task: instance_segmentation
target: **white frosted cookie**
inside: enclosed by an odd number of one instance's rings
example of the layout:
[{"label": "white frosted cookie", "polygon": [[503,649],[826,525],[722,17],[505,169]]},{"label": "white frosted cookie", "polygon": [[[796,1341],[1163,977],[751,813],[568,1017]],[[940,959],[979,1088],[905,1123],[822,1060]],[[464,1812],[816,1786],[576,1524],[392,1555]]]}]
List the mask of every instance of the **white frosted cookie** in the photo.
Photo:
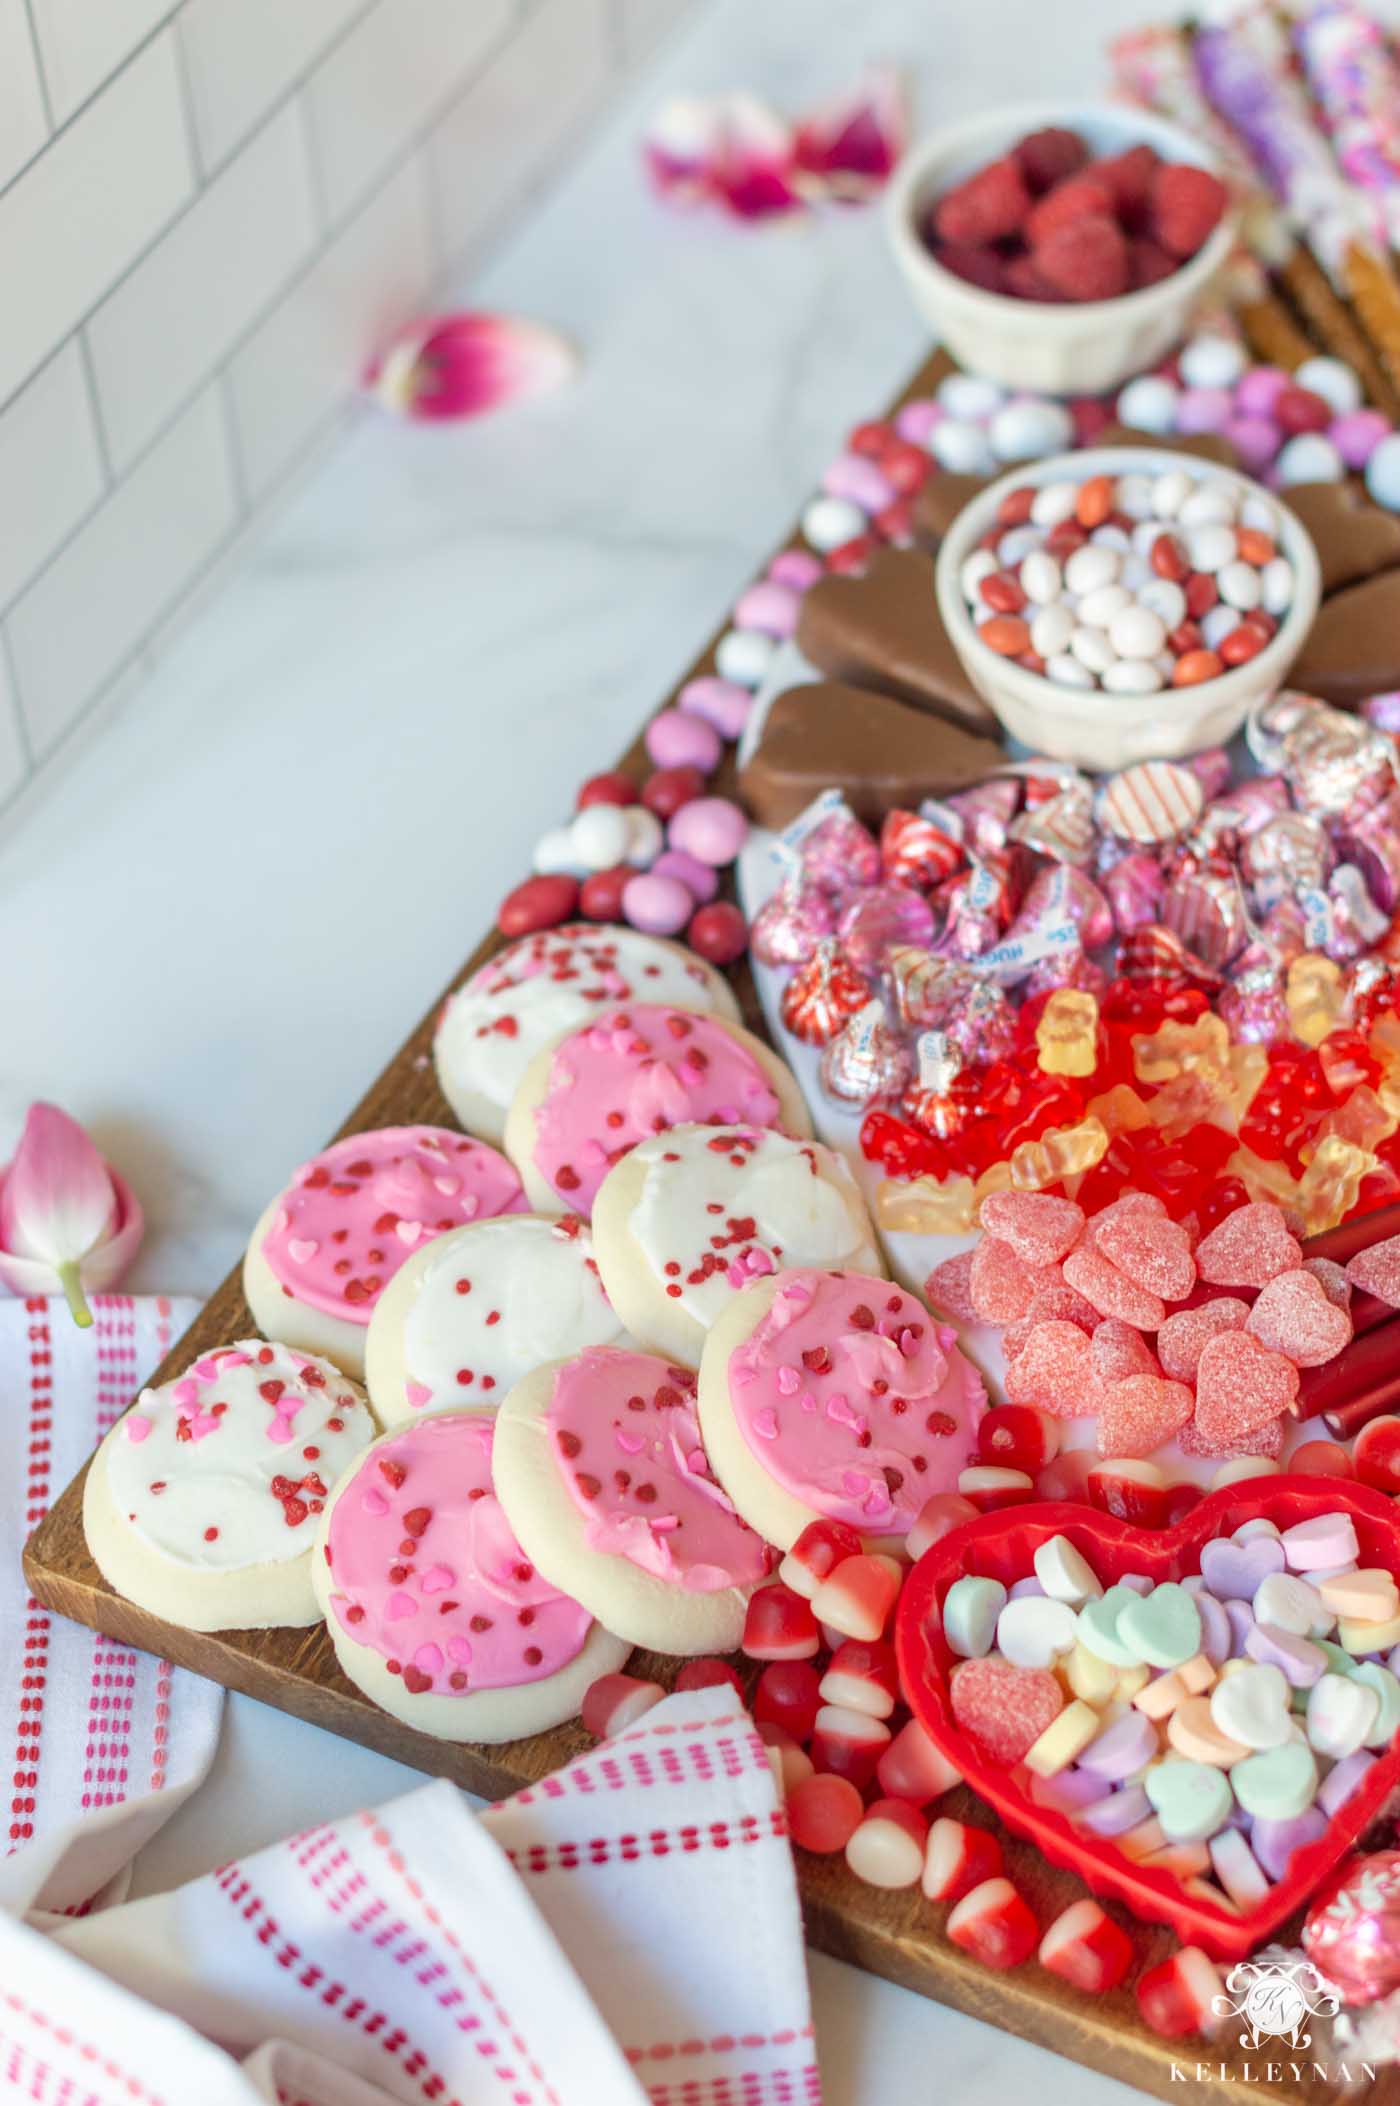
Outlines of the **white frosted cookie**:
[{"label": "white frosted cookie", "polygon": [[735,1294],[770,1273],[795,1266],[843,1267],[883,1275],[884,1265],[860,1192],[844,1159],[822,1144],[752,1128],[677,1127],[638,1146],[609,1173],[595,1199],[593,1225],[598,1262],[610,1301],[633,1338],[687,1364],[698,1365],[705,1334]]},{"label": "white frosted cookie", "polygon": [[444,1740],[498,1743],[542,1731],[576,1715],[593,1680],[622,1666],[630,1647],[594,1622],[588,1611],[550,1584],[529,1561],[511,1530],[493,1487],[493,1412],[439,1413],[386,1434],[352,1463],[334,1487],[321,1518],[313,1567],[316,1594],[338,1660],[348,1679],[384,1709],[422,1732]]},{"label": "white frosted cookie", "polygon": [[735,1650],[742,1637],[748,1595],[770,1570],[768,1547],[740,1518],[708,1468],[696,1413],[694,1373],[651,1354],[598,1347],[528,1375],[517,1385],[499,1413],[494,1473],[500,1500],[523,1549],[542,1574],[579,1600],[613,1632],[649,1649],[686,1656]]},{"label": "white frosted cookie", "polygon": [[618,1341],[624,1328],[603,1289],[588,1227],[574,1215],[555,1219],[516,1214],[445,1234],[412,1256],[383,1294],[369,1326],[366,1350],[366,1379],[380,1422],[389,1427],[432,1411],[477,1406],[498,1407],[515,1383],[535,1367],[591,1345]]},{"label": "white frosted cookie", "polygon": [[632,997],[720,1015],[737,1023],[738,1007],[728,983],[717,970],[678,944],[612,924],[575,923],[524,937],[496,955],[444,1004],[433,1043],[438,1084],[465,1129],[499,1144],[504,1135],[507,1114],[530,1061],[541,1048],[596,1016],[601,1006]]},{"label": "white frosted cookie", "polygon": [[244,1256],[243,1287],[250,1311],[263,1335],[329,1358],[348,1373],[363,1377],[366,1329],[380,1293],[411,1254],[438,1234],[475,1221],[527,1208],[519,1177],[497,1150],[445,1128],[401,1127],[371,1130],[344,1138],[304,1163],[259,1218]]},{"label": "white frosted cookie", "polygon": [[519,1173],[531,1205],[541,1212],[572,1211],[587,1215],[605,1175],[618,1160],[641,1141],[676,1124],[771,1126],[804,1138],[811,1133],[810,1118],[792,1071],[764,1044],[741,1026],[667,1005],[630,1003],[605,1009],[598,1017],[537,1053],[526,1072],[507,1119],[505,1147]]},{"label": "white frosted cookie", "polygon": [[699,1378],[699,1420],[714,1471],[744,1518],[768,1540],[787,1550],[810,1521],[838,1520],[860,1531],[869,1550],[899,1549],[929,1497],[956,1490],[959,1473],[976,1460],[977,1430],[987,1404],[982,1378],[958,1349],[954,1329],[933,1317],[918,1297],[899,1285],[854,1271],[788,1270],[735,1296],[706,1337]]},{"label": "white frosted cookie", "polygon": [[252,1340],[204,1354],[178,1379],[143,1393],[97,1448],[85,1482],[83,1518],[89,1549],[107,1581],[130,1600],[176,1625],[204,1631],[311,1625],[319,1618],[310,1569],[317,1526],[332,1484],[366,1447],[377,1431],[361,1389],[333,1366],[283,1345]]}]

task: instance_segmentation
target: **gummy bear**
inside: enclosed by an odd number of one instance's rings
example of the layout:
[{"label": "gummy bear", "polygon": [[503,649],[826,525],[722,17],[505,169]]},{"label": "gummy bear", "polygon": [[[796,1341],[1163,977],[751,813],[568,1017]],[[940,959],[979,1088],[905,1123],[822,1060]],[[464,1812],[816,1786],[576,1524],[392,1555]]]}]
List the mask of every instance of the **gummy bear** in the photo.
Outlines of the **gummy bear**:
[{"label": "gummy bear", "polygon": [[1333,1111],[1324,1115],[1317,1129],[1316,1140],[1318,1144],[1329,1136],[1335,1136],[1351,1143],[1366,1152],[1373,1153],[1379,1143],[1395,1132],[1400,1122],[1400,1100],[1392,1106],[1384,1102],[1368,1084],[1361,1084]]},{"label": "gummy bear", "polygon": [[1097,1039],[1099,1004],[1092,994],[1080,989],[1060,988],[1051,993],[1035,1028],[1038,1066],[1046,1074],[1082,1077],[1093,1074],[1098,1060]]},{"label": "gummy bear", "polygon": [[1305,1233],[1311,1236],[1336,1225],[1355,1208],[1362,1179],[1377,1167],[1376,1155],[1333,1133],[1320,1140],[1298,1186],[1298,1202],[1302,1212]]},{"label": "gummy bear", "polygon": [[1037,1068],[1023,1068],[1010,1061],[996,1061],[984,1073],[980,1107],[995,1129],[996,1141],[982,1162],[1010,1155],[1022,1141],[1037,1138],[1050,1126],[1072,1123],[1082,1115],[1082,1096],[1069,1077],[1042,1074]]},{"label": "gummy bear", "polygon": [[1285,996],[1290,1022],[1297,1038],[1310,1047],[1317,1047],[1342,1018],[1345,1003],[1342,968],[1335,961],[1317,953],[1303,953],[1290,962],[1287,974]]},{"label": "gummy bear", "polygon": [[1228,1175],[1241,1183],[1249,1201],[1270,1201],[1289,1210],[1297,1207],[1297,1183],[1286,1164],[1280,1160],[1260,1157],[1247,1147],[1240,1147],[1231,1157],[1227,1166]]},{"label": "gummy bear", "polygon": [[860,1143],[863,1155],[869,1160],[879,1162],[893,1177],[945,1176],[952,1168],[947,1151],[939,1141],[885,1110],[876,1108],[868,1113],[861,1126]]},{"label": "gummy bear", "polygon": [[924,1175],[907,1182],[884,1179],[876,1190],[876,1219],[882,1228],[892,1231],[906,1231],[918,1234],[964,1234],[974,1228],[978,1201],[972,1180],[962,1175],[942,1182]]},{"label": "gummy bear", "polygon": [[1023,1190],[1041,1190],[1091,1169],[1104,1158],[1109,1144],[1108,1133],[1097,1118],[1087,1117],[1075,1125],[1046,1131],[1040,1139],[1024,1142],[1015,1149],[1010,1159],[1010,1183],[1013,1188]]},{"label": "gummy bear", "polygon": [[1230,1047],[1229,1029],[1217,1014],[1204,1014],[1186,1025],[1168,1018],[1156,1033],[1134,1037],[1132,1043],[1138,1079],[1149,1082],[1167,1082],[1185,1073],[1202,1073],[1214,1077],[1228,1070]]},{"label": "gummy bear", "polygon": [[1148,1107],[1142,1097],[1124,1082],[1118,1082],[1103,1094],[1089,1100],[1085,1107],[1086,1117],[1097,1118],[1109,1136],[1138,1130],[1153,1122]]},{"label": "gummy bear", "polygon": [[1318,1061],[1325,1079],[1334,1096],[1341,1100],[1363,1085],[1374,1085],[1381,1072],[1381,1064],[1361,1032],[1352,1027],[1334,1030],[1318,1047]]}]

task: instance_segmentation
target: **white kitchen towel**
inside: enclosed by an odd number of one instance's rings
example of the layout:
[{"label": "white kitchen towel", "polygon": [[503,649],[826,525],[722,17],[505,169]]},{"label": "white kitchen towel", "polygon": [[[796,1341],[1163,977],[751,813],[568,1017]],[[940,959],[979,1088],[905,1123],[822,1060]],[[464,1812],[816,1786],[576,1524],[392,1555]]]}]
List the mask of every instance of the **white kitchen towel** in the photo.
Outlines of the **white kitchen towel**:
[{"label": "white kitchen towel", "polygon": [[[55,2100],[67,2078],[84,2106],[238,2106],[280,2096],[325,2106],[368,2106],[372,2099],[482,2106],[743,2106],[820,2106],[794,1873],[780,1805],[760,1740],[726,1688],[672,1696],[630,1730],[478,1820],[451,1786],[433,1782],[380,1808],[301,1835],[171,1893],[99,1912],[49,1937],[0,1921],[0,2071],[44,2063]],[[247,2060],[239,2069],[212,2042]]]},{"label": "white kitchen towel", "polygon": [[62,1298],[0,1299],[0,1552],[0,1779],[0,1879],[0,1908],[70,1912],[89,1905],[205,1776],[217,1741],[224,1694],[219,1687],[52,1614],[29,1597],[20,1565],[24,1541],[195,1313],[199,1304],[187,1298],[102,1294],[92,1297],[94,1324],[80,1330]]}]

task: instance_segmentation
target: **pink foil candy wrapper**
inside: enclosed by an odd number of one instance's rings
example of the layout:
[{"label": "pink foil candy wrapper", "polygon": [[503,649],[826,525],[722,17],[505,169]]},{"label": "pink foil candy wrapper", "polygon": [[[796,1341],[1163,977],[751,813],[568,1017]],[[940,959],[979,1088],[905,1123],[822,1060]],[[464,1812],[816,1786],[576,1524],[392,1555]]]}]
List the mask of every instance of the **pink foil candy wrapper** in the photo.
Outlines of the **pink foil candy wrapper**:
[{"label": "pink foil candy wrapper", "polygon": [[1036,995],[1067,988],[1088,992],[1101,999],[1109,983],[1109,976],[1103,968],[1081,950],[1077,950],[1048,956],[1036,962],[1028,974],[1022,988],[1022,995],[1028,999]]},{"label": "pink foil candy wrapper", "polygon": [[1237,834],[1245,838],[1267,824],[1272,818],[1290,808],[1290,797],[1287,783],[1281,776],[1265,774],[1246,778],[1213,799],[1202,819],[1209,822],[1217,816]]},{"label": "pink foil candy wrapper", "polygon": [[931,887],[955,873],[967,859],[959,837],[938,824],[934,818],[924,813],[898,809],[888,812],[882,826],[879,845],[885,877],[902,884]]},{"label": "pink foil candy wrapper", "polygon": [[1266,913],[1260,928],[1260,935],[1271,956],[1285,965],[1310,947],[1308,921],[1297,897],[1291,895],[1280,900]]},{"label": "pink foil candy wrapper", "polygon": [[1183,763],[1199,780],[1208,801],[1218,798],[1231,784],[1233,771],[1229,755],[1222,747],[1206,749],[1186,758]]},{"label": "pink foil candy wrapper", "polygon": [[1086,780],[1076,778],[1065,785],[1053,778],[1028,777],[1025,806],[1008,828],[1008,838],[1054,861],[1079,865],[1088,862],[1093,854],[1095,835],[1092,813],[1092,788]]},{"label": "pink foil candy wrapper", "polygon": [[1339,816],[1357,807],[1374,803],[1393,786],[1395,778],[1395,746],[1388,737],[1360,719],[1317,703],[1283,735],[1283,768],[1300,809],[1326,816]]},{"label": "pink foil candy wrapper", "polygon": [[1400,737],[1400,691],[1388,691],[1369,698],[1361,706],[1361,715],[1374,727],[1394,737]]},{"label": "pink foil candy wrapper", "polygon": [[962,821],[964,841],[973,856],[986,857],[1004,848],[1020,799],[1020,785],[1011,778],[999,777],[948,797],[943,804]]},{"label": "pink foil candy wrapper", "polygon": [[1258,910],[1265,910],[1286,894],[1324,885],[1334,861],[1330,842],[1321,822],[1302,812],[1280,811],[1241,844],[1240,867]]},{"label": "pink foil candy wrapper", "polygon": [[899,1026],[918,1033],[934,1031],[945,1035],[948,1047],[965,1061],[988,1062],[1012,1053],[1015,1043],[1015,1010],[997,986],[963,963],[909,947],[895,951],[887,962],[886,979]]},{"label": "pink foil candy wrapper", "polygon": [[1120,944],[1118,966],[1119,975],[1144,986],[1162,989],[1195,986],[1210,994],[1221,986],[1221,975],[1192,953],[1175,932],[1162,925],[1147,925],[1131,932]]},{"label": "pink foil candy wrapper", "polygon": [[798,852],[803,870],[822,890],[839,899],[878,880],[881,872],[880,852],[874,837],[842,801],[838,799],[798,842]]},{"label": "pink foil candy wrapper", "polygon": [[922,894],[903,884],[883,883],[855,895],[839,916],[837,932],[847,956],[859,971],[872,978],[880,971],[890,951],[900,946],[928,947],[932,943],[936,924],[934,910]]},{"label": "pink foil candy wrapper", "polygon": [[1337,836],[1339,851],[1360,870],[1370,897],[1387,917],[1393,916],[1400,905],[1400,794],[1393,792],[1353,820]]},{"label": "pink foil candy wrapper", "polygon": [[831,903],[815,884],[799,874],[784,881],[761,907],[750,928],[749,948],[759,962],[771,966],[804,964],[814,955],[818,942],[834,933],[837,918]]},{"label": "pink foil candy wrapper", "polygon": [[1099,884],[1111,910],[1117,931],[1121,936],[1159,920],[1165,885],[1159,861],[1148,852],[1130,851],[1100,875]]},{"label": "pink foil candy wrapper", "polygon": [[1173,875],[1167,887],[1162,908],[1162,925],[1176,935],[1190,952],[1211,969],[1223,968],[1245,945],[1249,932],[1245,900],[1235,874],[1202,873]]},{"label": "pink foil candy wrapper", "polygon": [[1368,890],[1362,873],[1354,863],[1342,863],[1334,870],[1328,884],[1327,894],[1331,925],[1323,946],[1329,956],[1339,962],[1348,963],[1369,951],[1385,936],[1390,926],[1390,916],[1377,907]]},{"label": "pink foil candy wrapper", "polygon": [[1400,1851],[1386,1850],[1348,1857],[1328,1878],[1309,1909],[1302,1931],[1303,1950],[1348,2006],[1366,2006],[1400,1987]]},{"label": "pink foil candy wrapper", "polygon": [[975,975],[967,996],[944,1026],[950,1044],[970,1061],[986,1063],[1011,1056],[1016,1046],[1015,1010],[1002,991],[991,982]]},{"label": "pink foil candy wrapper", "polygon": [[820,1077],[823,1088],[832,1098],[864,1108],[879,1099],[896,1098],[911,1082],[915,1068],[912,1053],[891,1027],[878,997],[859,1010],[825,1046],[820,1059]]},{"label": "pink foil candy wrapper", "polygon": [[1286,1002],[1283,975],[1267,962],[1259,962],[1234,975],[1220,993],[1216,1006],[1234,1039],[1266,1045],[1291,1038],[1292,1030]]},{"label": "pink foil candy wrapper", "polygon": [[949,956],[962,959],[975,959],[994,946],[1011,924],[1013,901],[1012,872],[1003,860],[981,859],[940,886],[934,896],[935,904],[945,917],[937,948]]}]

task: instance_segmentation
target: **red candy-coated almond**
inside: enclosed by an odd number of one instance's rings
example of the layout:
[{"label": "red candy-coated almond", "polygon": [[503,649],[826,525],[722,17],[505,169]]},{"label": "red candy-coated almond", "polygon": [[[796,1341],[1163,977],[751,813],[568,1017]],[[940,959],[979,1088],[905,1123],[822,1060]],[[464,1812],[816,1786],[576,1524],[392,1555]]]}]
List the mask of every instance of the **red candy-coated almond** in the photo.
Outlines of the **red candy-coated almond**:
[{"label": "red candy-coated almond", "polygon": [[955,1902],[985,1882],[996,1878],[1003,1870],[1003,1855],[997,1838],[985,1829],[946,1816],[934,1821],[928,1833],[922,1891],[929,1899]]},{"label": "red candy-coated almond", "polygon": [[820,1682],[821,1703],[858,1711],[879,1719],[886,1719],[892,1714],[900,1690],[894,1650],[887,1642],[847,1639],[836,1649]]},{"label": "red candy-coated almond", "polygon": [[504,936],[512,938],[555,926],[571,918],[578,911],[579,887],[576,878],[563,874],[534,876],[524,881],[506,896],[497,912],[497,927]]},{"label": "red candy-coated almond", "polygon": [[1177,660],[1172,672],[1171,683],[1175,688],[1202,684],[1219,676],[1224,668],[1219,654],[1215,650],[1197,649],[1186,653]]},{"label": "red candy-coated almond", "polygon": [[1218,588],[1214,576],[1204,572],[1192,572],[1184,582],[1183,587],[1188,613],[1193,619],[1198,620],[1218,601]]},{"label": "red candy-coated almond", "polygon": [[1022,485],[1013,489],[1002,498],[998,507],[997,516],[998,525],[1005,530],[1024,525],[1029,521],[1036,491],[1031,485]]},{"label": "red candy-coated almond", "polygon": [[797,1783],[787,1797],[786,1810],[788,1827],[793,1843],[814,1854],[831,1854],[841,1851],[864,1817],[864,1807],[860,1792],[847,1778],[832,1774],[815,1774]]},{"label": "red candy-coated almond", "polygon": [[656,770],[646,779],[641,792],[641,803],[663,820],[668,820],[686,804],[701,797],[705,790],[705,777],[695,766],[681,765]]},{"label": "red candy-coated almond", "polygon": [[597,1678],[585,1694],[580,1708],[584,1729],[600,1739],[610,1739],[627,1729],[665,1696],[666,1692],[660,1685],[621,1673],[614,1673]]},{"label": "red candy-coated almond", "polygon": [[622,917],[622,894],[627,882],[637,874],[630,866],[623,865],[591,874],[582,881],[579,889],[578,910],[587,919],[601,922],[616,923]]},{"label": "red candy-coated almond", "polygon": [[1181,542],[1172,534],[1165,532],[1158,535],[1152,546],[1149,556],[1150,567],[1158,576],[1176,583],[1183,583],[1190,574],[1190,564]]},{"label": "red candy-coated almond", "polygon": [[758,1587],[748,1600],[741,1648],[749,1658],[772,1662],[810,1659],[820,1650],[820,1639],[812,1603],[780,1582]]},{"label": "red candy-coated almond", "polygon": [[1024,1962],[1035,1949],[1039,1936],[1037,1922],[1025,1901],[1006,1878],[993,1878],[972,1889],[951,1910],[945,1927],[949,1940],[989,1967],[1006,1970]]},{"label": "red candy-coated almond", "polygon": [[1075,515],[1081,525],[1091,530],[1104,524],[1113,510],[1114,482],[1109,476],[1100,474],[1088,478],[1081,484],[1076,498]]},{"label": "red candy-coated almond", "polygon": [[1121,1983],[1133,1961],[1133,1944],[1124,1930],[1109,1917],[1097,1901],[1087,1897],[1070,1905],[1047,1930],[1037,1951],[1041,1965],[1090,1995],[1102,1994]]},{"label": "red candy-coated almond", "polygon": [[1020,613],[1026,605],[1026,595],[1017,580],[1006,572],[996,572],[981,580],[978,589],[984,602],[997,613],[1014,615]]},{"label": "red candy-coated almond", "polygon": [[748,945],[748,927],[743,915],[735,903],[725,900],[716,900],[700,907],[690,922],[686,932],[688,946],[709,963],[718,966],[730,965],[743,955]]},{"label": "red candy-coated almond", "polygon": [[859,1556],[862,1548],[861,1539],[856,1530],[839,1521],[819,1519],[807,1524],[784,1556],[778,1568],[778,1578],[790,1589],[810,1600],[821,1585],[844,1559]]},{"label": "red candy-coated almond", "polygon": [[880,1756],[876,1772],[879,1788],[885,1795],[904,1799],[921,1806],[942,1795],[962,1781],[952,1762],[937,1749],[920,1723],[910,1718]]},{"label": "red candy-coated almond", "polygon": [[999,655],[1015,658],[1030,646],[1030,632],[1027,623],[1016,614],[997,614],[978,625],[977,633],[982,642]]},{"label": "red candy-coated almond", "polygon": [[1222,638],[1218,646],[1219,656],[1224,666],[1232,668],[1246,663],[1264,648],[1267,640],[1256,626],[1242,623]]},{"label": "red candy-coated almond", "polygon": [[874,1555],[859,1555],[845,1558],[817,1589],[811,1604],[816,1619],[847,1637],[872,1640],[882,1636],[901,1586],[898,1568],[891,1569],[891,1561]]},{"label": "red candy-coated almond", "polygon": [[864,1882],[881,1889],[896,1890],[914,1886],[919,1880],[923,1866],[927,1823],[916,1807],[895,1798],[882,1798],[874,1801],[846,1845],[846,1862],[853,1873]]}]

